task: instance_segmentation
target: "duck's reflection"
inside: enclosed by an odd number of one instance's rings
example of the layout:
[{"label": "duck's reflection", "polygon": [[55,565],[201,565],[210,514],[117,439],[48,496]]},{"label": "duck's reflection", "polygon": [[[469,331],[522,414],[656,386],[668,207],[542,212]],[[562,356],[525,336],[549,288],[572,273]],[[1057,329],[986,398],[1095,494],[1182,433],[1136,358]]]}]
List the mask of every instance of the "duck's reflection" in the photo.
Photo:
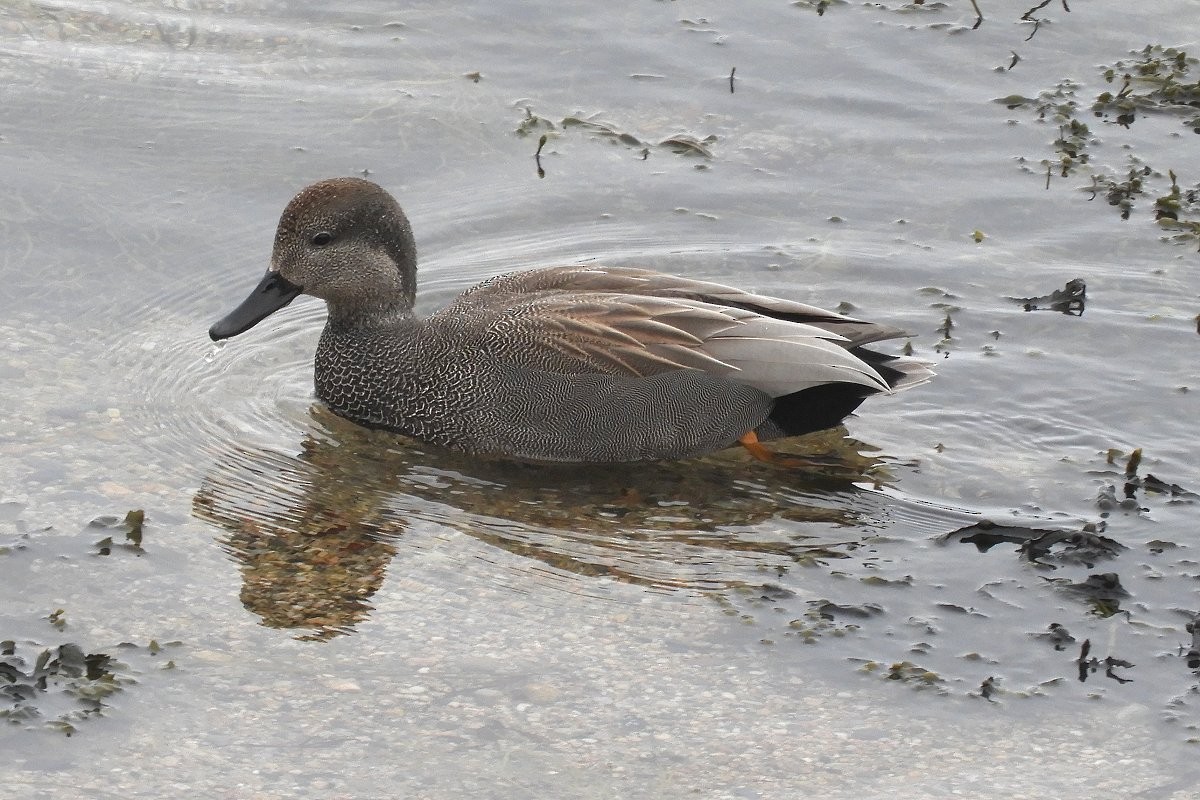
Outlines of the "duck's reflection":
[{"label": "duck's reflection", "polygon": [[473,460],[460,455],[430,450],[390,433],[367,431],[317,407],[298,456],[229,444],[193,499],[194,514],[226,529],[224,546],[243,564],[242,602],[268,626],[302,630],[301,638],[324,639],[350,631],[373,610],[368,601],[379,588],[405,531],[415,524],[442,526],[550,567],[559,576],[603,576],[658,589],[723,590],[765,580],[796,563],[843,557],[861,536],[861,517],[870,506],[854,483],[879,480],[880,464],[859,454],[864,446],[835,431],[803,440],[804,449],[828,452],[829,471],[793,473],[754,462],[737,450],[682,462],[610,466],[544,466]]},{"label": "duck's reflection", "polygon": [[308,630],[304,638],[323,639],[350,630],[373,609],[367,600],[378,590],[395,549],[392,541],[406,529],[402,518],[384,513],[383,491],[369,462],[358,463],[352,458],[336,459],[337,446],[310,438],[299,457],[232,446],[193,498],[193,513],[226,529],[224,545],[242,564],[241,603],[270,627]]}]

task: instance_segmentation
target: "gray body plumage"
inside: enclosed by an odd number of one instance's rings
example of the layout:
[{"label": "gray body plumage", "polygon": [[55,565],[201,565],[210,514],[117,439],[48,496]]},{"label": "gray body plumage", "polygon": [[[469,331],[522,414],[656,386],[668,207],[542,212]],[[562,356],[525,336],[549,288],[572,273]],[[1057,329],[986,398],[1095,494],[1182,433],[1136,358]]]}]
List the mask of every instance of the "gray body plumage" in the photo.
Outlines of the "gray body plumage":
[{"label": "gray body plumage", "polygon": [[766,419],[774,402],[766,392],[693,369],[675,369],[644,376],[606,374],[580,359],[550,355],[525,340],[483,335],[442,314],[423,321],[405,315],[374,326],[327,324],[317,347],[316,394],[335,412],[359,423],[391,429],[421,440],[474,453],[500,453],[521,458],[556,461],[615,462],[687,457],[727,447]]},{"label": "gray body plumage", "polygon": [[356,179],[336,179],[316,184],[297,195],[281,217],[271,268],[257,292],[277,292],[273,307],[255,306],[255,295],[210,331],[214,339],[237,334],[302,291],[327,300],[329,316],[316,351],[316,393],[333,411],[358,423],[391,429],[429,442],[466,451],[548,461],[615,462],[688,457],[727,447],[754,430],[763,439],[831,426],[869,395],[923,382],[931,374],[921,362],[884,356],[862,348],[862,344],[903,335],[900,331],[785,300],[762,296],[718,284],[632,268],[568,267],[532,270],[495,277],[468,290],[446,308],[424,319],[414,316],[416,252],[408,222],[392,197],[374,184]]}]

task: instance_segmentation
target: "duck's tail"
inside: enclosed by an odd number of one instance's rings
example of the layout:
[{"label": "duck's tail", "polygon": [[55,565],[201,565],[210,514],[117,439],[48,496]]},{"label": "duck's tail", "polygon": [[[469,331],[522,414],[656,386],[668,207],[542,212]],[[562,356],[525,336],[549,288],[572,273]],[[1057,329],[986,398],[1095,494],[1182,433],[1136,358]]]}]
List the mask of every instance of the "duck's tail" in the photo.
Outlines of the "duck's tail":
[{"label": "duck's tail", "polygon": [[[794,436],[830,428],[840,424],[844,417],[853,412],[869,396],[879,391],[858,383],[832,382],[805,389],[777,398],[769,417],[757,430],[758,437],[764,441],[782,436]],[[935,375],[930,364],[915,358],[887,355],[860,347],[854,347],[849,351],[855,356],[870,365],[884,380],[892,392],[899,391],[928,382]]]},{"label": "duck's tail", "polygon": [[859,347],[851,349],[852,354],[872,366],[884,380],[893,393],[929,382],[936,375],[930,363],[919,359],[902,356],[892,356]]}]

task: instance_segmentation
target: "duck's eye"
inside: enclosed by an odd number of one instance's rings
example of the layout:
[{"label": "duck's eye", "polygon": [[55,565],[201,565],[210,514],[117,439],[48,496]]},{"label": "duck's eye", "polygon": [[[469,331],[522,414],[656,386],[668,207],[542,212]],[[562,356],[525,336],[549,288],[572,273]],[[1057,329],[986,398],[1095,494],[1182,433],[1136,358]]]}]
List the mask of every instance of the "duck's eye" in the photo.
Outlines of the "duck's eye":
[{"label": "duck's eye", "polygon": [[311,241],[312,244],[318,246],[323,246],[329,244],[334,238],[332,233],[325,231],[321,231],[312,236]]}]

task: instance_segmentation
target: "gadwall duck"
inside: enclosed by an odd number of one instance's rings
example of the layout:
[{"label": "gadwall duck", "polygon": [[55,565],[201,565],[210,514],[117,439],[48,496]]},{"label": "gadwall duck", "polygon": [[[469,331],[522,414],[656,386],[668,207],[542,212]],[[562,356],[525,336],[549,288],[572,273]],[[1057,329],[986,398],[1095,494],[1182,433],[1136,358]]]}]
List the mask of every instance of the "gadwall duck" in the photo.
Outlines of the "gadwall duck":
[{"label": "gadwall duck", "polygon": [[424,319],[415,315],[416,249],[409,222],[396,200],[377,184],[357,178],[335,178],[308,186],[287,205],[278,225],[270,267],[249,298],[209,330],[214,341],[241,334],[303,293],[325,300],[329,313],[315,357],[315,392],[334,412],[360,424],[393,430],[424,441],[472,453],[561,462],[627,462],[691,457],[742,443],[759,458],[773,458],[760,441],[834,427],[870,394],[890,392],[926,381],[932,374],[924,362],[873,352],[862,345],[906,335],[898,329],[855,319],[796,302],[755,294],[719,284],[625,267],[576,266],[535,269],[496,276],[467,290],[444,309]]}]

